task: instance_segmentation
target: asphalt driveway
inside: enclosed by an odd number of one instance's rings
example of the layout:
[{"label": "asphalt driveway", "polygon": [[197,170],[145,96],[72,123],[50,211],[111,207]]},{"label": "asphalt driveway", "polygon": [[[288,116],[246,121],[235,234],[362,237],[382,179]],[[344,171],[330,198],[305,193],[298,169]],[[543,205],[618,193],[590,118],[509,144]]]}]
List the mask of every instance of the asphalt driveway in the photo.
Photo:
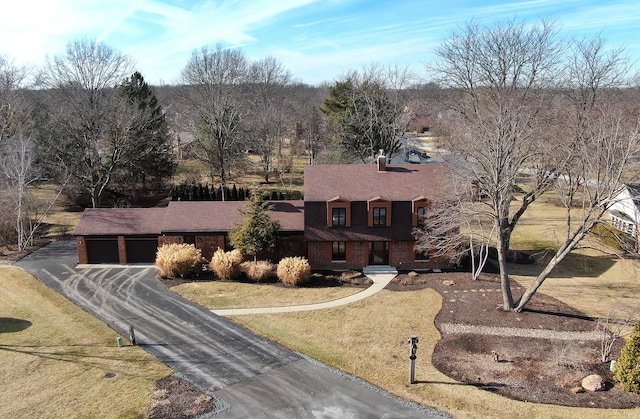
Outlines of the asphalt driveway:
[{"label": "asphalt driveway", "polygon": [[76,250],[74,241],[51,243],[14,264],[28,271],[67,298],[102,320],[124,336],[128,336],[128,327],[134,325],[137,343],[179,373],[218,398],[226,409],[215,416],[222,418],[418,418],[447,416],[441,412],[402,401],[381,390],[286,349],[170,292],[156,277],[156,269],[149,266],[100,266],[85,268],[76,267]]}]

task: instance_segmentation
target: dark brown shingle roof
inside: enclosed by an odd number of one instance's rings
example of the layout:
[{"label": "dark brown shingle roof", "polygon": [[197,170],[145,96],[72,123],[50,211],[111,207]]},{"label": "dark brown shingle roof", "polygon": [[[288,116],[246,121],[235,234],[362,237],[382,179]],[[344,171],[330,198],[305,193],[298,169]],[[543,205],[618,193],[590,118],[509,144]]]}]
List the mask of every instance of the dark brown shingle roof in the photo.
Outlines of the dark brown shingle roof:
[{"label": "dark brown shingle roof", "polygon": [[156,235],[160,234],[166,208],[89,208],[84,210],[83,215],[76,227],[74,235],[88,236],[93,235]]},{"label": "dark brown shingle roof", "polygon": [[[108,208],[86,209],[74,232],[77,236],[104,235],[158,235],[164,233],[201,233],[230,231],[234,224],[242,221],[244,216],[239,210],[248,205],[248,201],[228,201],[224,202],[216,201],[172,202],[165,208]],[[271,203],[274,208],[270,213],[271,218],[280,222],[282,231],[304,231],[303,201],[275,201]]]},{"label": "dark brown shingle roof", "polygon": [[[245,216],[239,211],[250,203],[247,201],[193,201],[189,202],[170,202],[162,228],[162,232],[217,232],[231,230],[234,224],[242,221]],[[303,206],[303,201],[274,201],[270,203],[274,208],[269,214],[272,220],[280,221],[282,231],[303,231],[304,227]]]},{"label": "dark brown shingle roof", "polygon": [[332,165],[310,165],[305,167],[304,178],[304,201],[326,201],[338,196],[343,200],[352,201],[366,201],[378,196],[383,200],[394,201],[410,201],[420,196],[433,197],[446,194],[446,180],[449,176],[448,166],[444,163],[431,163],[411,165],[387,165],[386,170],[379,172],[376,165],[372,164]]}]

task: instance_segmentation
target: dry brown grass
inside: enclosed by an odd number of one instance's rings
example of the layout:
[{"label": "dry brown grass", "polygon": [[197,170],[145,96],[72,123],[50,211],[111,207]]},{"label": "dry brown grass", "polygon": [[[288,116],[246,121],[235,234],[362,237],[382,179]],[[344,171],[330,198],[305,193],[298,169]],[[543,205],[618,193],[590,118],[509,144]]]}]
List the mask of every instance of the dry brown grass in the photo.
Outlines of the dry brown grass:
[{"label": "dry brown grass", "polygon": [[[0,268],[0,342],[2,357],[0,365],[0,417],[60,418],[65,417],[99,417],[106,418],[139,417],[145,412],[156,380],[171,374],[171,370],[139,347],[118,348],[115,341],[117,334],[95,318],[69,302],[25,272],[16,268]],[[18,319],[26,328],[13,328],[18,322],[4,319]],[[115,374],[109,379],[108,374]]]},{"label": "dry brown grass", "polygon": [[[517,417],[538,418],[603,417],[603,412],[595,409],[575,408],[529,403],[511,400],[471,386],[458,383],[436,370],[431,363],[431,357],[436,343],[440,337],[432,321],[441,307],[441,296],[433,290],[425,289],[420,291],[402,292],[384,291],[370,298],[347,306],[322,311],[252,316],[235,316],[233,320],[257,333],[288,347],[371,382],[403,398],[444,410],[459,418],[494,418]],[[416,368],[417,385],[408,385],[408,347],[407,340],[414,333],[420,338]],[[630,411],[618,410],[606,410],[606,416],[612,418],[633,417],[638,414],[638,409]]]},{"label": "dry brown grass", "polygon": [[[603,417],[602,410],[546,405],[514,401],[474,387],[458,383],[437,371],[430,362],[433,349],[440,336],[432,323],[441,305],[441,297],[434,290],[427,290],[404,292],[384,291],[366,300],[344,307],[313,312],[233,317],[235,321],[266,337],[380,386],[399,396],[450,412],[454,417],[495,418],[513,417],[550,418],[582,417],[587,418]],[[636,310],[640,286],[637,262],[618,259],[593,250],[583,250],[568,258],[539,291],[556,298],[592,316],[611,316],[613,308],[627,312]],[[555,247],[561,238],[563,226],[563,210],[547,200],[531,208],[514,234],[514,247],[523,250],[539,251]],[[232,307],[244,307],[243,301],[252,301],[247,307],[282,305],[280,301],[271,305],[270,296],[254,286],[249,286],[238,299],[228,296],[235,301]],[[407,385],[408,353],[407,337],[416,333],[420,339],[416,377],[419,384],[411,386]],[[532,281],[532,275],[541,268],[537,265],[512,265],[513,277],[525,285]],[[606,410],[606,417],[637,417],[637,410]],[[211,299],[212,307],[219,307],[220,300]]]},{"label": "dry brown grass", "polygon": [[360,292],[362,288],[348,287],[284,287],[273,284],[251,284],[235,282],[217,281],[200,281],[196,282],[186,283],[171,288],[171,290],[186,298],[210,309],[237,308],[252,308],[270,306],[284,306],[319,303],[339,299]]},{"label": "dry brown grass", "polygon": [[[640,314],[637,297],[640,293],[640,260],[632,259],[623,259],[613,254],[613,250],[607,248],[589,236],[581,245],[582,249],[576,250],[563,261],[543,284],[538,291],[558,299],[590,316],[603,317],[637,318]],[[558,246],[566,234],[564,209],[553,204],[553,195],[531,206],[514,231],[512,240],[513,248],[533,252],[541,252],[546,248],[550,251]],[[538,253],[537,258],[540,262],[533,265],[510,265],[511,277],[525,286],[531,284],[549,257],[544,257],[543,253]]]}]

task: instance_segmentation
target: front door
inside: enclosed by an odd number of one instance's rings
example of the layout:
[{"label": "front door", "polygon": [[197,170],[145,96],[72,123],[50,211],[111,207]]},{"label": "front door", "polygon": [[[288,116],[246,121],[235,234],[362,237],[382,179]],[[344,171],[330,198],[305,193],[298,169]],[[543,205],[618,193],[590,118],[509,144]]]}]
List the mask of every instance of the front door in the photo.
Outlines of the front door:
[{"label": "front door", "polygon": [[369,258],[369,264],[374,265],[389,265],[389,242],[371,242],[371,248]]}]

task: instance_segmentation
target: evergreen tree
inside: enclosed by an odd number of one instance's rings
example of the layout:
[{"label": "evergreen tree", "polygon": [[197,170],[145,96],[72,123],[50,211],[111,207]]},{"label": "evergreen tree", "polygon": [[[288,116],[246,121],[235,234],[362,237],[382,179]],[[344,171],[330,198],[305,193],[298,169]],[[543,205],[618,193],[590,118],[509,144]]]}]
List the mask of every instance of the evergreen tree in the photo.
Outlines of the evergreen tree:
[{"label": "evergreen tree", "polygon": [[233,247],[245,255],[253,255],[255,263],[257,260],[257,254],[262,251],[268,250],[274,247],[276,243],[276,236],[280,226],[279,222],[271,220],[268,213],[272,208],[271,204],[265,201],[262,194],[258,190],[258,186],[254,185],[250,202],[245,209],[240,211],[246,216],[242,223],[236,224],[230,234],[230,242]]},{"label": "evergreen tree", "polygon": [[333,130],[335,140],[347,152],[365,162],[370,158],[374,159],[379,150],[383,149],[388,156],[393,155],[401,145],[397,137],[402,131],[405,125],[402,121],[400,107],[390,99],[381,80],[371,77],[363,76],[357,73],[352,73],[345,80],[336,82],[330,89],[328,95],[324,100],[321,110],[327,117],[329,123]]},{"label": "evergreen tree", "polygon": [[635,393],[640,394],[640,321],[635,326],[628,340],[622,350],[620,357],[617,361],[615,367],[614,380],[620,384],[623,390]]},{"label": "evergreen tree", "polygon": [[175,172],[171,141],[167,121],[154,93],[138,71],[124,80],[118,89],[117,100],[111,123],[111,135],[112,141],[121,151],[119,169],[116,173],[116,179],[131,188],[132,199],[133,203],[137,203],[139,196],[139,189],[144,186],[147,181],[154,179],[159,180],[169,178]]},{"label": "evergreen tree", "polygon": [[235,184],[234,184],[231,191],[231,200],[236,201],[238,201],[238,190]]}]

